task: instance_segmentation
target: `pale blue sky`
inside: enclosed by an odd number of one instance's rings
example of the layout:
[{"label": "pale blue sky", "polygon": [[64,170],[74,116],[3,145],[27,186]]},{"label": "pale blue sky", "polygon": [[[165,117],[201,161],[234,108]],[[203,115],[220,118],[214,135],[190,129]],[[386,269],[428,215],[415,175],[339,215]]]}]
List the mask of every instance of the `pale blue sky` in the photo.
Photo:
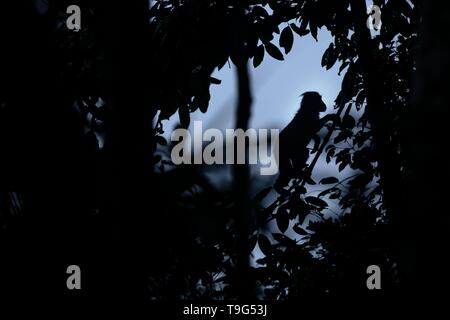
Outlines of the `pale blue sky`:
[{"label": "pale blue sky", "polygon": [[[338,71],[338,65],[328,71],[321,67],[321,58],[332,39],[327,30],[320,30],[317,43],[310,35],[301,38],[296,35],[292,51],[285,57],[285,61],[275,60],[266,53],[263,63],[255,70],[250,62],[251,80],[253,97],[252,114],[250,128],[282,128],[290,121],[297,110],[301,99],[299,95],[306,91],[317,91],[321,93],[324,101],[328,107],[328,113],[332,110],[334,100],[340,89],[341,77],[337,75]],[[203,129],[212,128],[224,129],[229,128],[234,128],[234,117],[236,102],[236,83],[234,66],[230,63],[231,67],[227,64],[219,71],[215,71],[213,76],[222,80],[222,84],[211,86],[211,98],[209,110],[204,114],[199,111],[191,114],[191,120],[203,120]],[[171,128],[179,122],[178,115],[174,114],[170,120],[163,122],[166,130],[165,137],[170,137]]]}]

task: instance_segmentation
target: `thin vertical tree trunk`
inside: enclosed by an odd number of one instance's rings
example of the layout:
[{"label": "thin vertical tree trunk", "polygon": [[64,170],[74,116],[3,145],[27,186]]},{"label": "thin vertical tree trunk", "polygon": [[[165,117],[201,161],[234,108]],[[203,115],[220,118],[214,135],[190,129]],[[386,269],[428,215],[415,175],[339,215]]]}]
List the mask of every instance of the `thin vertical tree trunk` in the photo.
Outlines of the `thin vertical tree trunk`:
[{"label": "thin vertical tree trunk", "polygon": [[[236,198],[238,241],[238,255],[239,275],[238,277],[239,291],[243,298],[251,298],[253,294],[250,271],[250,255],[249,238],[251,219],[251,209],[249,196],[250,182],[250,172],[247,162],[244,164],[236,164],[234,168],[234,187]],[[250,90],[248,70],[247,64],[245,58],[237,68],[239,98],[236,113],[236,128],[247,130],[250,116],[251,102],[252,100]],[[246,162],[248,159],[248,155],[246,155]]]},{"label": "thin vertical tree trunk", "polygon": [[[250,267],[250,253],[249,238],[251,219],[251,207],[249,195],[250,183],[250,173],[248,163],[248,144],[246,143],[246,147],[245,164],[234,164],[234,189],[236,200],[236,218],[238,242],[237,252],[238,262],[238,268],[237,287],[239,296],[244,299],[248,299],[254,297],[254,288],[251,280]],[[251,93],[249,73],[247,64],[248,60],[245,49],[244,40],[241,36],[238,36],[234,45],[236,54],[238,90],[238,99],[236,111],[236,129],[241,129],[245,131],[248,129],[251,112],[252,97]],[[235,26],[237,34],[241,34],[244,27],[243,18],[243,11],[238,9]],[[235,149],[235,156],[240,151]]]},{"label": "thin vertical tree trunk", "polygon": [[401,231],[402,218],[402,201],[404,198],[404,193],[402,189],[401,168],[399,156],[397,151],[398,147],[392,141],[390,137],[391,132],[389,108],[384,101],[383,89],[384,85],[383,72],[383,62],[378,58],[377,51],[372,42],[370,32],[366,25],[368,15],[365,0],[351,0],[351,9],[357,43],[357,47],[359,63],[364,79],[364,84],[367,100],[366,113],[371,126],[374,148],[377,157],[378,167],[380,174],[380,181],[383,191],[383,204],[386,209],[394,230],[396,242],[396,254],[401,258],[404,247],[404,238]]}]

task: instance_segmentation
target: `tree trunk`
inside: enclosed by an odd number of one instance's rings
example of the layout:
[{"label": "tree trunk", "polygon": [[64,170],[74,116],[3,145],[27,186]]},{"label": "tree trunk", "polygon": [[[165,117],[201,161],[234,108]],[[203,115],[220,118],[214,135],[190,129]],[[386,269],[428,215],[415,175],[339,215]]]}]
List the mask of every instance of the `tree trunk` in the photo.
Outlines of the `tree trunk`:
[{"label": "tree trunk", "polygon": [[[238,245],[237,249],[238,261],[238,282],[239,292],[243,298],[251,298],[253,295],[253,287],[250,280],[250,253],[249,242],[251,218],[251,209],[249,196],[250,182],[250,173],[248,163],[243,164],[235,164],[234,169],[234,189],[236,197],[236,206],[237,216],[236,220],[238,233]],[[251,103],[251,96],[249,84],[249,78],[247,64],[248,63],[244,62],[237,67],[238,81],[238,102],[236,116],[236,127],[247,131],[250,113]],[[248,155],[246,155],[246,162],[248,159]]]},{"label": "tree trunk", "polygon": [[[404,198],[401,175],[401,166],[398,151],[398,146],[391,140],[392,129],[390,125],[390,117],[389,106],[385,103],[383,95],[384,80],[383,77],[383,63],[378,57],[377,51],[371,38],[370,31],[366,25],[367,16],[366,2],[363,0],[351,0],[351,8],[357,44],[358,60],[364,80],[364,86],[367,99],[366,114],[371,126],[374,149],[377,157],[378,167],[380,174],[380,181],[383,191],[383,205],[386,209],[393,228],[395,243],[395,249],[399,260],[403,259],[404,243],[405,238],[402,234],[402,230],[401,225],[403,220],[402,213],[402,201]],[[400,268],[404,267],[401,262]],[[399,272],[402,277],[403,272]]]},{"label": "tree trunk", "polygon": [[[249,242],[251,219],[251,207],[249,191],[250,187],[250,172],[248,164],[248,143],[244,143],[246,147],[245,164],[234,164],[234,188],[236,203],[236,221],[238,242],[237,251],[238,266],[237,287],[238,293],[242,299],[248,299],[254,297],[254,287],[251,280],[250,265],[250,249]],[[248,60],[243,37],[238,35],[235,39],[234,47],[237,66],[238,96],[238,100],[236,110],[235,129],[241,129],[245,131],[248,129],[251,112],[252,97],[251,93],[249,73],[247,64]],[[234,27],[236,34],[241,34],[244,27],[245,28],[243,11],[238,10]],[[240,150],[235,149],[235,157]]]}]

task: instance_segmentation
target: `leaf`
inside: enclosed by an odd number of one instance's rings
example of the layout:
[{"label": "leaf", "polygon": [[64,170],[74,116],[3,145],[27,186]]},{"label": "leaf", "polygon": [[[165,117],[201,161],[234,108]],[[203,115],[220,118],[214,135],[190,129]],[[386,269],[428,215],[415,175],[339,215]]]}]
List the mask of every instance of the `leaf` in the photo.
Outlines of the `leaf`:
[{"label": "leaf", "polygon": [[309,27],[311,34],[316,41],[318,40],[317,37],[318,29],[316,24],[311,21],[309,23]]},{"label": "leaf", "polygon": [[304,178],[305,182],[310,185],[316,185],[316,182],[309,176],[308,176]]},{"label": "leaf", "polygon": [[261,248],[262,253],[266,255],[267,256],[271,255],[272,250],[272,246],[270,240],[263,234],[259,234],[258,237],[258,243],[260,250]]},{"label": "leaf", "polygon": [[[348,69],[344,76],[341,86],[341,92],[349,90],[354,85],[355,75],[354,68],[354,64],[350,64]],[[343,101],[340,102],[342,103],[346,103],[351,100],[351,97],[345,97],[347,98]]]},{"label": "leaf", "polygon": [[340,180],[335,177],[326,177],[328,178],[324,178],[318,183],[323,184],[332,184],[340,182],[338,181]]},{"label": "leaf", "polygon": [[305,236],[309,236],[309,234],[310,233],[306,232],[298,223],[293,226],[294,233],[295,232],[300,235]]},{"label": "leaf", "polygon": [[279,48],[270,42],[266,42],[264,45],[266,50],[269,55],[278,60],[282,61],[284,60],[283,55],[279,49]]},{"label": "leaf", "polygon": [[336,190],[331,194],[330,193],[329,199],[335,199],[339,198],[339,197],[341,194],[341,190],[338,189]]},{"label": "leaf", "polygon": [[254,198],[255,203],[256,202],[259,202],[267,196],[268,194],[272,189],[272,187],[268,187],[264,189],[259,192],[258,193]]},{"label": "leaf", "polygon": [[193,101],[192,104],[193,104],[200,109],[201,112],[204,113],[207,111],[209,104],[210,99],[210,95],[209,90],[203,90],[202,93],[195,96]]},{"label": "leaf", "polygon": [[343,62],[339,68],[338,75],[340,75],[343,70],[351,63],[347,61],[345,62]]},{"label": "leaf", "polygon": [[361,106],[362,106],[364,102],[366,97],[365,95],[365,91],[363,90],[361,90],[358,94],[356,98],[355,105],[357,106],[358,110],[359,110]]},{"label": "leaf", "polygon": [[309,32],[309,30],[305,29],[307,28],[303,29],[299,27],[293,23],[290,24],[290,25],[293,31],[297,33],[300,36],[304,36],[308,34]]},{"label": "leaf", "polygon": [[189,127],[190,119],[190,114],[188,108],[185,106],[183,106],[179,108],[178,111],[181,127],[186,129]]},{"label": "leaf", "polygon": [[327,65],[327,62],[330,48],[328,47],[325,51],[322,57],[321,62],[321,66],[323,67]]},{"label": "leaf", "polygon": [[291,50],[293,45],[294,37],[293,39],[293,34],[291,29],[288,25],[287,27],[285,27],[281,33],[279,41],[280,46],[284,48],[285,52],[285,54],[288,54]]},{"label": "leaf", "polygon": [[264,57],[265,50],[263,45],[259,45],[256,50],[255,55],[253,58],[253,64],[254,68],[258,67],[262,62]]},{"label": "leaf", "polygon": [[269,15],[267,11],[263,7],[259,6],[254,6],[252,10],[253,14],[258,15],[256,16],[267,18]]},{"label": "leaf", "polygon": [[222,81],[219,79],[212,77],[209,78],[211,84],[217,84],[217,85],[221,84]]},{"label": "leaf", "polygon": [[330,189],[326,189],[322,191],[318,194],[318,197],[322,197],[328,194],[333,192],[336,189],[334,188],[328,188]]},{"label": "leaf", "polygon": [[328,203],[323,200],[316,197],[310,196],[309,196],[305,198],[305,201],[309,203],[318,207],[324,208],[328,207]]},{"label": "leaf", "polygon": [[255,235],[251,237],[250,236],[249,243],[249,250],[252,251],[253,251],[254,247],[255,248],[257,240],[257,236]]},{"label": "leaf", "polygon": [[334,144],[337,144],[347,139],[348,137],[347,132],[343,131],[342,131],[335,137],[334,142]]},{"label": "leaf", "polygon": [[333,43],[330,43],[329,47],[325,50],[324,54],[323,54],[321,63],[322,67],[326,67],[327,70],[331,69],[333,67],[337,60],[338,56]]},{"label": "leaf", "polygon": [[330,163],[331,162],[331,158],[334,157],[336,148],[334,147],[336,146],[330,145],[330,147],[327,151],[326,160],[327,163]]},{"label": "leaf", "polygon": [[219,70],[221,70],[224,65],[228,62],[229,56],[226,54],[225,54],[221,55],[221,56],[216,59],[218,59],[217,64],[218,71]]},{"label": "leaf", "polygon": [[279,229],[282,233],[285,233],[289,226],[289,217],[287,211],[284,209],[280,209],[276,214],[276,219],[277,225]]},{"label": "leaf", "polygon": [[345,115],[344,116],[342,122],[344,126],[348,129],[353,129],[356,123],[355,119],[351,115],[347,114]]}]

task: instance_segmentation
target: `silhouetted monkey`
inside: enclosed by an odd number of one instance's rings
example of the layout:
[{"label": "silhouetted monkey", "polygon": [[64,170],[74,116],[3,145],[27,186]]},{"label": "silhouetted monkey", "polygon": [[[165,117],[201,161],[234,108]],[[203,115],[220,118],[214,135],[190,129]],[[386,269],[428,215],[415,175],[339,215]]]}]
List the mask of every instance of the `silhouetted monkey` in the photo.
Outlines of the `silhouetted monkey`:
[{"label": "silhouetted monkey", "polygon": [[289,182],[294,175],[302,170],[306,165],[309,155],[309,150],[307,147],[311,140],[314,140],[314,146],[313,150],[317,150],[320,143],[320,139],[317,133],[324,125],[327,122],[334,119],[335,115],[327,115],[320,119],[320,112],[326,111],[326,106],[322,99],[320,94],[316,92],[306,92],[302,94],[303,98],[299,110],[292,120],[281,132],[279,138],[279,153],[278,158],[279,176],[274,186],[279,193]]}]

